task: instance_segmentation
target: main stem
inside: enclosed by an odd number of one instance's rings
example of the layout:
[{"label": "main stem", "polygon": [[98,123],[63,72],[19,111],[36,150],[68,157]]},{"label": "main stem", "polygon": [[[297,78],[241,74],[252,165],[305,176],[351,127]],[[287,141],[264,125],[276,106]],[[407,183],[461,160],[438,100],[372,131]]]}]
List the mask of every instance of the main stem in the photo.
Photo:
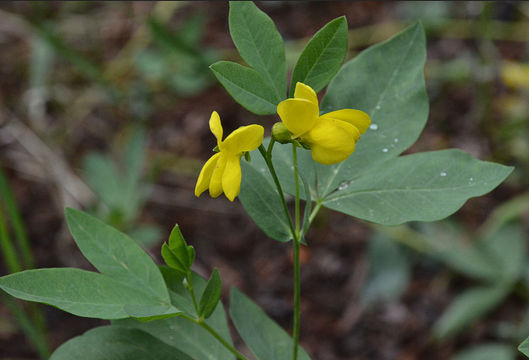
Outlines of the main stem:
[{"label": "main stem", "polygon": [[292,360],[297,360],[300,328],[300,207],[299,182],[296,145],[293,143],[293,159],[295,183],[296,190],[295,195],[295,228],[293,223],[285,200],[283,191],[272,162],[271,156],[274,143],[272,139],[267,150],[262,144],[258,148],[268,168],[278,192],[282,205],[284,213],[289,225],[293,240],[294,254],[294,310],[293,333],[293,352]]},{"label": "main stem", "polygon": [[293,353],[292,360],[297,360],[299,339],[300,319],[300,233],[300,208],[299,183],[296,146],[293,143],[293,156],[295,183],[296,187],[295,206],[295,228],[293,223],[285,200],[283,191],[272,162],[271,157],[273,146],[273,142],[271,142],[267,151],[262,144],[258,148],[268,168],[278,192],[283,207],[284,213],[289,225],[293,240],[294,252],[294,301],[293,348]]},{"label": "main stem", "polygon": [[293,338],[294,342],[293,347],[293,354],[292,359],[297,360],[300,325],[300,208],[299,185],[296,144],[292,144],[295,185],[296,190],[295,195],[295,229],[296,235],[293,240],[294,260],[294,310],[293,333]]}]

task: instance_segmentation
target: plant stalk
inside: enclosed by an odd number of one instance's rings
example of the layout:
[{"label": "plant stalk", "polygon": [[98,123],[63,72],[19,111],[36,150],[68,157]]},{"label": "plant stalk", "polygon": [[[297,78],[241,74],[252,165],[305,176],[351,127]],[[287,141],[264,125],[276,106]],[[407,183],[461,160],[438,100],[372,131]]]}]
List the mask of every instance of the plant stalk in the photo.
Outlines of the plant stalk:
[{"label": "plant stalk", "polygon": [[185,315],[180,315],[185,319],[194,323],[202,327],[207,331],[239,360],[249,360],[230,344],[219,334],[212,328],[202,319],[196,319],[192,317]]},{"label": "plant stalk", "polygon": [[242,360],[247,360],[246,357],[239,352],[231,345],[226,341],[212,328],[205,322],[203,321],[196,322],[205,329],[213,336],[225,347],[231,352],[234,354],[237,359]]},{"label": "plant stalk", "polygon": [[292,359],[297,360],[300,328],[300,205],[299,186],[299,182],[296,145],[292,143],[293,160],[295,183],[295,229],[296,235],[293,240],[294,276],[294,308],[293,331],[293,354]]},{"label": "plant stalk", "polygon": [[192,299],[193,305],[198,316],[199,313],[199,310],[198,303],[197,303],[194,291],[193,283],[192,279],[192,275],[191,271],[188,271],[186,278],[188,285],[189,285],[188,290],[190,293]]}]

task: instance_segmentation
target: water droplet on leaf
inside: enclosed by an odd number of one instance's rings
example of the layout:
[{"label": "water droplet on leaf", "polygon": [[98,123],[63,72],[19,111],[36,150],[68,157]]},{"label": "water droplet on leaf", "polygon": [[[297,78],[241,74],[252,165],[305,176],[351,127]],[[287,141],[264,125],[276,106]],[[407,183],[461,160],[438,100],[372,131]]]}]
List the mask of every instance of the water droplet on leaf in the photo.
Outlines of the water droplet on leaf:
[{"label": "water droplet on leaf", "polygon": [[347,189],[351,183],[352,184],[354,181],[355,180],[351,180],[347,181],[343,181],[339,186],[338,189],[339,191]]},{"label": "water droplet on leaf", "polygon": [[376,130],[378,129],[378,125],[376,124],[371,124],[369,128],[372,130]]},{"label": "water droplet on leaf", "polygon": [[387,148],[383,148],[382,151],[382,152],[387,153],[389,150]]},{"label": "water droplet on leaf", "polygon": [[444,177],[448,174],[444,171],[442,171],[440,174],[440,176]]}]

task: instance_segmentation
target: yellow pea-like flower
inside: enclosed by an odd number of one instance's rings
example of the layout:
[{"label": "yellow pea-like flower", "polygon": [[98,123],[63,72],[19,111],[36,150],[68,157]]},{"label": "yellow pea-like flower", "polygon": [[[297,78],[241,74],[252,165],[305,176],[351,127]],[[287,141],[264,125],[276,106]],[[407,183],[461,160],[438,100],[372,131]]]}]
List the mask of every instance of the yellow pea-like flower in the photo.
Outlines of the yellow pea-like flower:
[{"label": "yellow pea-like flower", "polygon": [[501,64],[500,71],[500,75],[503,82],[510,87],[516,89],[521,89],[529,91],[529,65],[521,63],[510,61],[506,61]]},{"label": "yellow pea-like flower", "polygon": [[319,115],[319,105],[316,93],[312,88],[302,83],[298,82],[295,89],[294,98],[287,99],[278,104],[277,112],[285,126],[292,134],[292,139],[298,139],[310,147],[313,159],[321,164],[335,164],[348,158],[355,151],[355,145],[361,134],[365,133],[371,122],[369,115],[362,111],[351,109],[344,109]]},{"label": "yellow pea-like flower", "polygon": [[208,160],[203,167],[199,175],[195,188],[195,196],[200,196],[203,192],[209,188],[210,197],[216,198],[223,193],[232,202],[240,192],[241,176],[241,166],[240,164],[241,156],[246,152],[254,150],[262,144],[264,133],[264,128],[259,125],[251,125],[238,128],[223,140],[223,129],[221,123],[220,117],[216,111],[213,111],[209,121],[210,130],[216,137],[219,151]]}]

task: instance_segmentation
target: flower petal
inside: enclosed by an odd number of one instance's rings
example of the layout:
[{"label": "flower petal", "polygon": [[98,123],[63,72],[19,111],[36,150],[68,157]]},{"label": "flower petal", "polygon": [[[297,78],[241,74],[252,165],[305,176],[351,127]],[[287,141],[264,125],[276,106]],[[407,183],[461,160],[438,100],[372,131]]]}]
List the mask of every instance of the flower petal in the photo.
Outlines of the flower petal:
[{"label": "flower petal", "polygon": [[219,146],[222,141],[223,131],[219,114],[215,111],[213,111],[210,118],[209,123],[210,129],[217,139],[217,142]]},{"label": "flower petal", "polygon": [[347,122],[333,119],[323,119],[321,117],[312,130],[307,133],[302,139],[311,145],[313,159],[318,162],[325,164],[333,164],[344,160],[349,157],[354,150],[356,141],[360,136],[358,129],[354,126]]},{"label": "flower petal", "polygon": [[[330,165],[338,163],[343,161],[347,159],[350,155],[350,153],[341,152],[332,150],[318,145],[314,145],[311,150],[312,158],[317,162],[326,165]],[[351,153],[354,151],[354,142],[353,145],[353,149]]]},{"label": "flower petal", "polygon": [[300,82],[297,82],[294,94],[294,98],[304,99],[309,101],[316,105],[319,108],[319,104],[318,99],[316,93],[311,87]]},{"label": "flower petal", "polygon": [[195,188],[195,196],[199,197],[209,186],[210,182],[218,160],[220,153],[216,153],[205,163],[198,177],[197,182]]},{"label": "flower petal", "polygon": [[211,197],[215,198],[219,196],[223,192],[222,185],[222,178],[226,165],[227,157],[220,151],[218,160],[212,174],[211,179],[209,186],[209,192]]},{"label": "flower petal", "polygon": [[241,171],[240,156],[230,156],[227,160],[226,166],[224,172],[222,176],[222,187],[225,194],[230,201],[233,201],[237,195],[238,196],[240,192],[241,178]]},{"label": "flower petal", "polygon": [[244,152],[255,150],[262,143],[264,134],[264,129],[262,126],[253,124],[255,125],[242,126],[232,132],[225,140],[222,144],[221,151],[225,152],[227,155],[231,155],[240,154]]},{"label": "flower petal", "polygon": [[345,121],[355,126],[359,130],[361,134],[365,133],[371,123],[371,120],[368,114],[362,111],[353,109],[343,109],[341,110],[335,111],[322,115],[321,118],[330,118]]},{"label": "flower petal", "polygon": [[296,138],[300,136],[313,128],[318,118],[318,106],[308,100],[291,98],[285,100],[278,104],[277,112],[283,122],[289,131],[293,134],[292,138]]}]

